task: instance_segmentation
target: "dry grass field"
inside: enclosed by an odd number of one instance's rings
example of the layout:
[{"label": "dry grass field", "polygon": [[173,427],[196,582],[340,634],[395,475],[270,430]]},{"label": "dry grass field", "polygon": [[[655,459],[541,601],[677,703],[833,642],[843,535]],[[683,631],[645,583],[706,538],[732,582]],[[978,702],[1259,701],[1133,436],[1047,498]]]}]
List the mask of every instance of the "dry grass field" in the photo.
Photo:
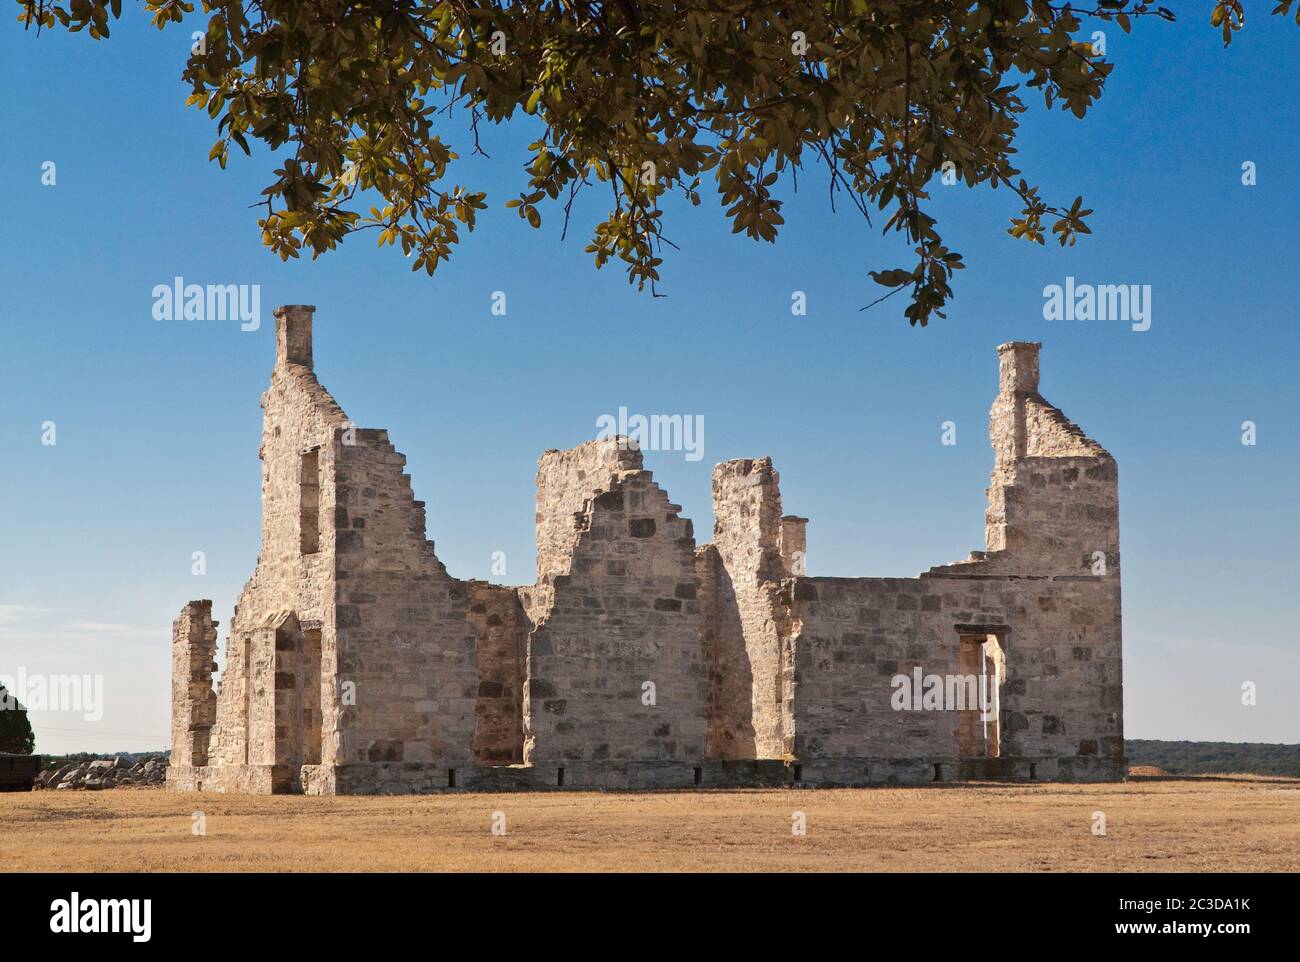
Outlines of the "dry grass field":
[{"label": "dry grass field", "polygon": [[[351,798],[223,796],[134,789],[0,794],[0,829],[9,867],[32,871],[758,871],[1170,871],[1300,871],[1300,780],[1223,776],[1182,779],[1144,778],[1104,785],[940,785],[907,789],[722,791],[642,794],[550,793]],[[791,833],[796,810],[806,813],[807,835]],[[1106,836],[1091,833],[1095,811],[1106,813]],[[205,813],[206,836],[191,833],[194,811]],[[492,835],[493,812],[504,812],[507,834]]]}]

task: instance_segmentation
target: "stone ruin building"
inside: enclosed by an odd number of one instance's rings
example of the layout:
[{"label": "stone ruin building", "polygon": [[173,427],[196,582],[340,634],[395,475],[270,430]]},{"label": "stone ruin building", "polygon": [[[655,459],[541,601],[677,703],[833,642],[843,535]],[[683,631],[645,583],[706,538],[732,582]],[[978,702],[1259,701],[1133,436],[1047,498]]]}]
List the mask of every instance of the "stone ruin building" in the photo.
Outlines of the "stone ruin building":
[{"label": "stone ruin building", "polygon": [[[212,689],[217,633],[209,601],[190,601],[174,623],[172,755],[167,779],[172,788],[261,793],[409,793],[452,789],[619,788],[898,784],[982,778],[1092,780],[1123,777],[1120,574],[1116,462],[1039,393],[1039,344],[1014,342],[999,346],[1000,381],[989,419],[995,462],[988,493],[985,550],[910,578],[805,577],[805,518],[783,514],[778,475],[769,458],[726,461],[713,469],[714,540],[704,545],[644,465],[637,445],[611,438],[542,454],[536,477],[537,584],[519,587],[456,579],[438,560],[400,455],[384,430],[354,428],[312,370],[312,306],[276,309],[276,360],[262,405],[263,535],[256,569],[237,600],[218,691]],[[973,677],[986,697],[961,697]],[[899,683],[917,681],[910,701]]]}]

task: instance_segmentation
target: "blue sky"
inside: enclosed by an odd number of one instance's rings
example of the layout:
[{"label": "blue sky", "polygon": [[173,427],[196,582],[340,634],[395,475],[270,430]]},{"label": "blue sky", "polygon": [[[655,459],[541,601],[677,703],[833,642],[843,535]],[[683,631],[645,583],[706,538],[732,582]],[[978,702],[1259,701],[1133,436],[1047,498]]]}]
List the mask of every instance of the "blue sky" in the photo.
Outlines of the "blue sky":
[{"label": "blue sky", "polygon": [[[227,172],[206,160],[214,129],[206,114],[182,106],[189,29],[157,32],[132,8],[107,42],[0,27],[6,231],[0,237],[4,304],[0,343],[0,500],[0,673],[103,674],[104,717],[34,712],[39,751],[145,749],[167,744],[170,689],[170,622],[188,598],[211,598],[223,626],[255,561],[259,537],[259,399],[274,356],[271,307],[284,302],[316,304],[316,371],[358,426],[388,428],[429,511],[429,535],[454,576],[489,578],[493,551],[505,552],[509,584],[533,580],[533,479],[538,455],[594,437],[597,417],[619,410],[704,416],[704,459],[649,451],[647,465],[708,541],[711,465],[735,457],[773,455],[788,512],[808,516],[810,574],[909,576],[983,546],[984,490],[992,463],[985,418],[996,387],[996,344],[1011,339],[1042,340],[1042,390],[1120,462],[1127,735],[1142,738],[1300,742],[1296,480],[1300,459],[1296,269],[1297,29],[1278,19],[1255,18],[1226,52],[1200,16],[1106,33],[1115,69],[1101,104],[1085,121],[1035,108],[1024,121],[1019,165],[1053,202],[1084,196],[1094,234],[1072,249],[1030,247],[1005,235],[1009,193],[934,185],[932,209],[949,244],[967,256],[948,318],[914,330],[902,319],[902,296],[860,313],[879,291],[865,272],[904,263],[905,250],[864,225],[846,202],[831,214],[821,171],[805,170],[775,247],[732,236],[716,205],[670,206],[663,299],[637,293],[615,267],[596,272],[583,248],[601,209],[580,203],[565,242],[556,207],[533,232],[502,204],[522,188],[527,127],[485,131],[491,162],[465,159],[459,181],[489,191],[490,211],[432,280],[363,233],[320,261],[283,264],[261,246],[252,205],[271,178],[271,157],[234,155]],[[243,333],[236,322],[153,321],[151,289],[179,275],[194,283],[261,284],[262,328]],[[1120,321],[1044,321],[1043,288],[1070,275],[1082,283],[1152,285],[1152,329],[1136,333]],[[793,290],[807,292],[808,316],[790,315]],[[1241,706],[1241,682],[1257,682],[1258,704]],[[57,163],[57,186],[41,185],[42,162]],[[492,316],[491,295],[506,291],[508,315]],[[1257,423],[1258,444],[1241,444],[1242,421]],[[1241,185],[1242,162],[1257,164],[1257,186]],[[207,575],[191,575],[191,553],[206,552]],[[944,420],[957,424],[957,445],[939,443]],[[57,445],[41,444],[42,422],[57,424]],[[470,154],[458,126],[445,136]]]}]

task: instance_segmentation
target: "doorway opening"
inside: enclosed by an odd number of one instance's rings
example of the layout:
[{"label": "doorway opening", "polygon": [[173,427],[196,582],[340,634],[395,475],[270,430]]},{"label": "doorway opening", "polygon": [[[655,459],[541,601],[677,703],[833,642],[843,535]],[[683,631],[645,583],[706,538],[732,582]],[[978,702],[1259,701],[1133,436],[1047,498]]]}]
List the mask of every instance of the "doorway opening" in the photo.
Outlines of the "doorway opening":
[{"label": "doorway opening", "polygon": [[958,697],[954,706],[958,713],[957,739],[959,756],[964,758],[1001,757],[1000,707],[1002,688],[1006,678],[1005,653],[1000,635],[990,633],[962,633],[959,637],[958,671],[962,684],[957,687]]}]

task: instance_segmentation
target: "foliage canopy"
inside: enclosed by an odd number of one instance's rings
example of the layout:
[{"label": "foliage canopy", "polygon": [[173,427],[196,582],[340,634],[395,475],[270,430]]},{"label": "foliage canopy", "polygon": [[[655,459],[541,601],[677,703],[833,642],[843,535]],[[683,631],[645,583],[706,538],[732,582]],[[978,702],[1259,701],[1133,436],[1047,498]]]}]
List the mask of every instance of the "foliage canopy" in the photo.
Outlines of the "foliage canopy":
[{"label": "foliage canopy", "polygon": [[26,711],[13,695],[0,684],[0,753],[21,754],[29,754],[34,750],[35,738]]},{"label": "foliage canopy", "polygon": [[[1174,19],[1171,10],[1138,0],[1094,0],[1090,9],[1038,0],[488,0],[201,0],[208,24],[184,70],[192,104],[217,122],[210,157],[225,167],[232,143],[247,153],[251,139],[286,153],[263,197],[262,242],[285,259],[332,250],[349,234],[373,228],[381,245],[400,245],[415,269],[433,273],[486,206],[486,193],[452,179],[457,150],[480,151],[479,127],[529,113],[539,122],[518,195],[507,202],[527,224],[539,227],[545,202],[561,206],[566,229],[574,197],[586,187],[609,192],[609,214],[594,226],[588,248],[598,267],[618,259],[637,288],[655,290],[666,243],[661,199],[674,193],[700,205],[709,179],[735,233],[773,242],[784,219],[773,188],[811,164],[824,168],[832,204],[841,195],[885,233],[901,232],[916,254],[911,265],[870,272],[889,292],[910,291],[909,322],[924,325],[951,297],[949,281],[963,259],[945,245],[925,207],[928,184],[945,172],[967,184],[1007,188],[1016,199],[1009,234],[1041,245],[1049,230],[1062,246],[1089,232],[1082,199],[1050,205],[1012,163],[1019,119],[1033,100],[1083,117],[1100,96],[1111,67],[1090,36],[1100,22],[1128,31],[1136,18]],[[22,23],[107,37],[122,0],[19,0]],[[1226,45],[1245,20],[1240,0],[1205,0]],[[194,10],[187,0],[145,0],[144,7],[160,30]],[[1287,16],[1294,0],[1281,0],[1272,12]]]}]

